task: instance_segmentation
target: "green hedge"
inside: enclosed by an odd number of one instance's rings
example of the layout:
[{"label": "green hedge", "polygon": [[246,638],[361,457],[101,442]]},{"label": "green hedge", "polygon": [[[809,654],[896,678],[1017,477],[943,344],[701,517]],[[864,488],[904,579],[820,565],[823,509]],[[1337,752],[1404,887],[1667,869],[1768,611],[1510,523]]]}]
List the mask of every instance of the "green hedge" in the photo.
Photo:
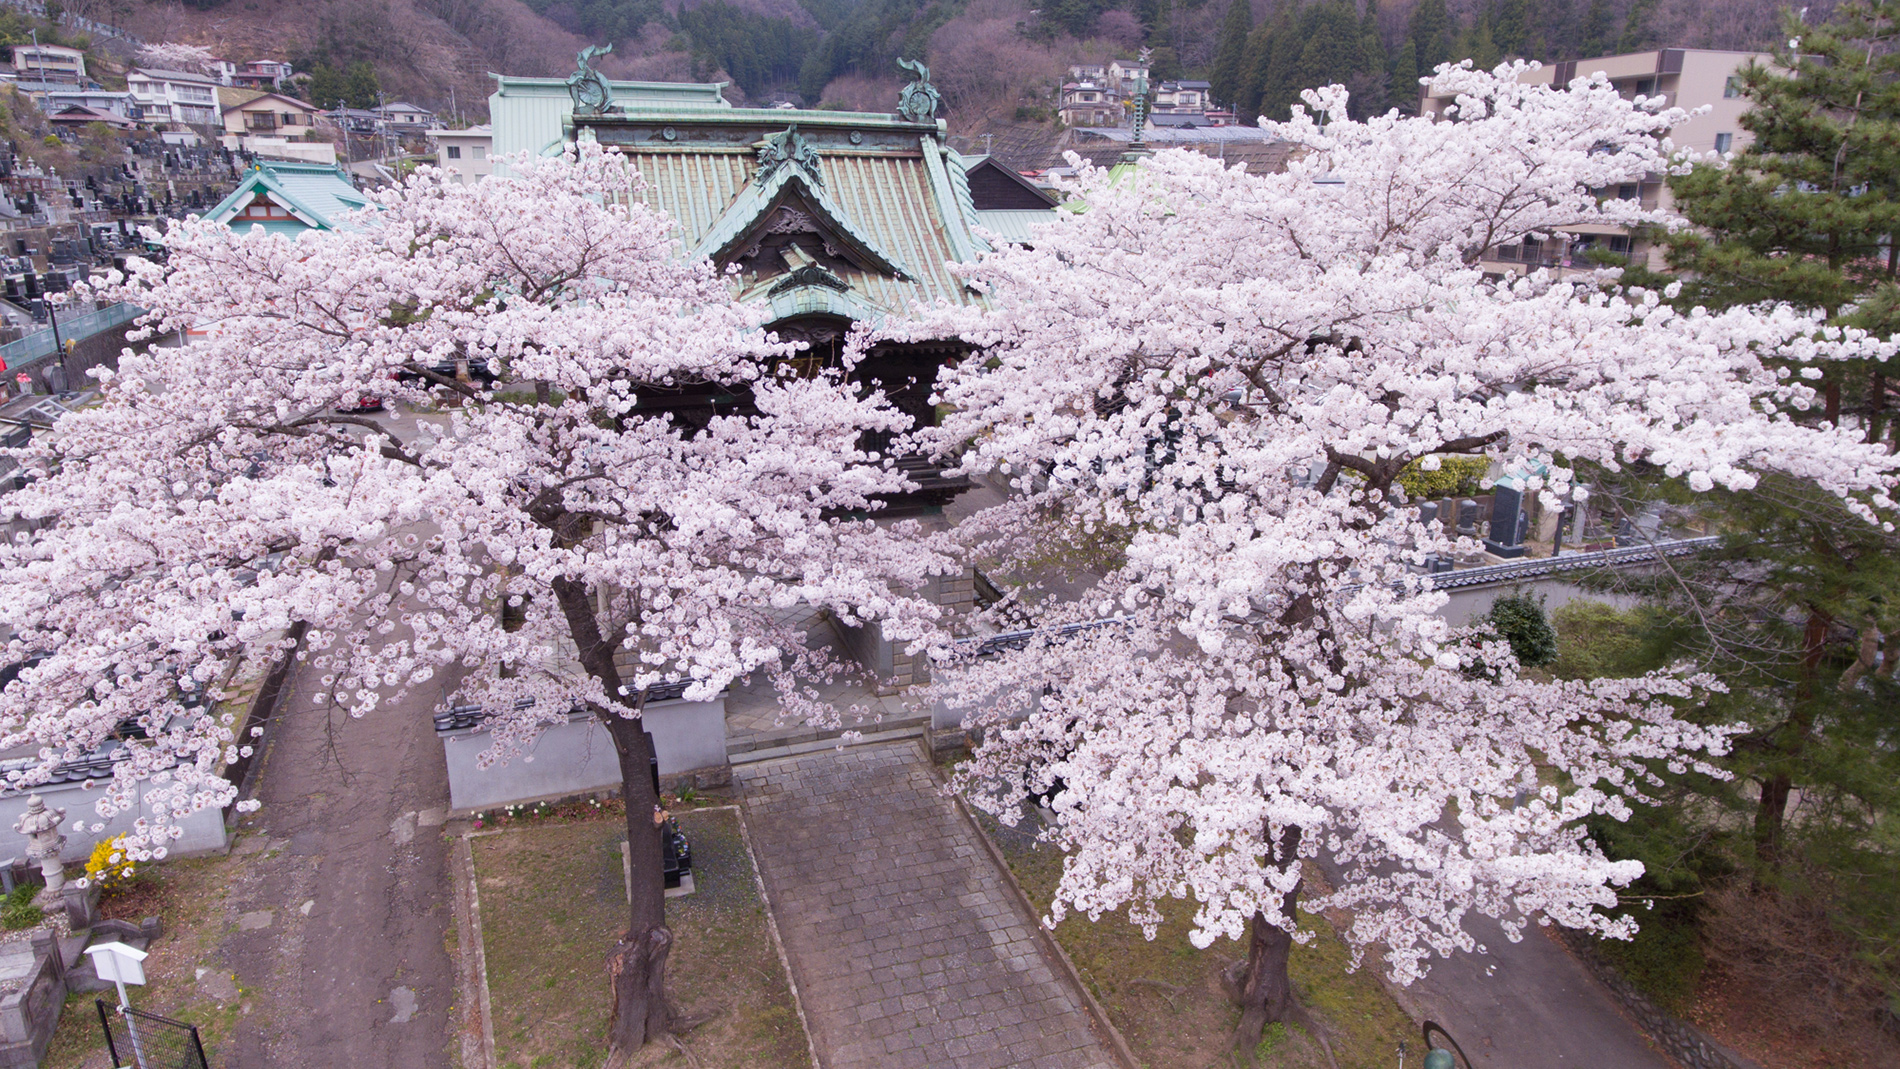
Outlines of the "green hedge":
[{"label": "green hedge", "polygon": [[1465,497],[1474,495],[1480,491],[1480,484],[1489,469],[1489,459],[1481,457],[1447,456],[1440,458],[1440,467],[1434,471],[1424,471],[1416,460],[1403,469],[1396,480],[1411,500],[1431,500],[1452,497]]}]

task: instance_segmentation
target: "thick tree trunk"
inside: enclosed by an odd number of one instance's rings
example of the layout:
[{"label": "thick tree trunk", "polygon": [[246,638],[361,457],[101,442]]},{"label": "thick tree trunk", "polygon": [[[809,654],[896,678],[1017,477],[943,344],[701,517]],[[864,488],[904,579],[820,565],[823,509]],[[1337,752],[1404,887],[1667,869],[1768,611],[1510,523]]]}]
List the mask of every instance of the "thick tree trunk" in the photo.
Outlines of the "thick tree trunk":
[{"label": "thick tree trunk", "polygon": [[[670,1031],[671,1017],[665,994],[665,969],[673,938],[665,923],[662,848],[659,827],[661,812],[652,763],[652,740],[635,710],[612,708],[597,710],[617,749],[625,805],[632,878],[628,927],[606,959],[612,991],[608,1066],[624,1065],[633,1052]],[[612,695],[620,693],[621,685],[613,658],[615,646],[601,635],[591,590],[581,583],[558,578],[552,585],[583,665]]]},{"label": "thick tree trunk", "polygon": [[[1290,1021],[1298,1012],[1288,968],[1293,940],[1290,933],[1267,921],[1264,913],[1257,913],[1251,922],[1248,956],[1225,976],[1228,995],[1242,1011],[1234,1037],[1235,1049],[1250,1053],[1260,1041],[1265,1027],[1275,1021]],[[1280,866],[1298,866],[1299,828],[1290,828],[1282,836],[1276,852]],[[1280,915],[1293,917],[1300,889],[1298,883],[1281,899]]]},{"label": "thick tree trunk", "polygon": [[1790,775],[1783,773],[1770,776],[1762,782],[1753,831],[1755,847],[1759,861],[1770,871],[1778,870],[1781,862],[1782,829],[1792,784]]},{"label": "thick tree trunk", "polygon": [[651,771],[651,738],[640,721],[617,716],[609,725],[620,760],[633,884],[628,927],[606,959],[612,987],[613,1011],[609,1029],[610,1053],[627,1054],[669,1031],[671,1018],[665,992],[665,969],[673,937],[665,925],[662,847],[657,818],[661,810]]},{"label": "thick tree trunk", "polygon": [[[1243,1012],[1233,1038],[1236,1048],[1250,1052],[1260,1041],[1265,1028],[1273,1022],[1287,1020],[1292,1016],[1294,999],[1288,968],[1293,940],[1289,933],[1268,922],[1263,914],[1256,914],[1251,924],[1248,957],[1229,978],[1230,996]],[[1283,910],[1291,910],[1298,893],[1297,888],[1284,899]]]},{"label": "thick tree trunk", "polygon": [[1752,835],[1758,859],[1768,872],[1778,871],[1782,864],[1785,815],[1792,788],[1792,765],[1804,752],[1812,731],[1818,694],[1817,679],[1825,655],[1826,639],[1833,617],[1812,607],[1804,628],[1802,674],[1796,689],[1793,714],[1777,733],[1775,749],[1780,759],[1780,767],[1762,781]]}]

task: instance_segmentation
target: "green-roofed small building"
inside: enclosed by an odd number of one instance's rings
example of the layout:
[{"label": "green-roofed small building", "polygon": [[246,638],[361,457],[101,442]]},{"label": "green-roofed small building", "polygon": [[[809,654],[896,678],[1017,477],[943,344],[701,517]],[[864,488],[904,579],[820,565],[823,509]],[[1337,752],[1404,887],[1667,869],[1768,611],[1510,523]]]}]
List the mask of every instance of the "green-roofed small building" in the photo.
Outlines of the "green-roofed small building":
[{"label": "green-roofed small building", "polygon": [[205,214],[206,219],[240,229],[261,225],[267,232],[295,236],[309,229],[335,230],[347,227],[347,214],[370,203],[341,169],[329,165],[283,161],[259,160],[231,194]]}]

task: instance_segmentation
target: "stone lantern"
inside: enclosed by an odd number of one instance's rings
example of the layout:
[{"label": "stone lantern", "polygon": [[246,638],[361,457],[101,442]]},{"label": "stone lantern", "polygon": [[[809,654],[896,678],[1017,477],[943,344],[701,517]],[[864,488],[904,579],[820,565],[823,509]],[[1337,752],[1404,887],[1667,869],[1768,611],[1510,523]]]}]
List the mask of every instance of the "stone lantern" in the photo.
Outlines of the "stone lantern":
[{"label": "stone lantern", "polygon": [[59,830],[66,813],[66,808],[48,809],[38,795],[31,795],[25,811],[14,826],[15,830],[25,835],[28,841],[26,853],[27,859],[40,862],[48,896],[58,894],[65,882],[61,853],[66,838]]}]

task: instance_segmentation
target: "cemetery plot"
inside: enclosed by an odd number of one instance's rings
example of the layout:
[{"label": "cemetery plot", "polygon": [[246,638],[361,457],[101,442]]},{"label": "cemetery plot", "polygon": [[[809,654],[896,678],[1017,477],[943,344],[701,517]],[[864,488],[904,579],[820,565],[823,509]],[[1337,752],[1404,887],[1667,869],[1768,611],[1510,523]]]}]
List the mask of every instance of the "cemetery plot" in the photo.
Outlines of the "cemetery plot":
[{"label": "cemetery plot", "polygon": [[[502,1067],[598,1064],[606,1058],[608,991],[602,953],[625,927],[627,910],[620,849],[626,825],[615,816],[563,825],[532,825],[479,836],[472,841],[497,1062]],[[668,966],[668,991],[685,1018],[711,1017],[682,1037],[698,1064],[736,1069],[809,1066],[808,1046],[778,957],[769,940],[766,913],[743,841],[736,809],[713,809],[675,814],[692,847],[694,893],[667,900],[667,920],[676,940]],[[661,1042],[636,1053],[631,1065],[681,1064],[678,1052]]]},{"label": "cemetery plot", "polygon": [[[1153,942],[1118,914],[1094,923],[1072,913],[1053,931],[1056,939],[1141,1064],[1158,1069],[1196,1069],[1226,1063],[1239,1013],[1221,989],[1221,968],[1245,954],[1245,944],[1219,940],[1206,951],[1196,950],[1187,939],[1192,902],[1171,899],[1160,905],[1166,920]],[[1417,1051],[1417,1026],[1390,998],[1375,975],[1376,961],[1349,975],[1344,968],[1349,952],[1323,918],[1301,911],[1301,922],[1316,935],[1311,944],[1293,949],[1290,972],[1308,1012],[1324,1026],[1340,1067],[1394,1065],[1400,1041]],[[1010,829],[978,810],[972,814],[999,850],[1034,907],[1044,912],[1061,871],[1061,855],[1051,846],[1034,844],[1034,816]],[[1255,1053],[1258,1064],[1303,1069],[1326,1069],[1324,1051],[1298,1029],[1274,1024]]]}]

